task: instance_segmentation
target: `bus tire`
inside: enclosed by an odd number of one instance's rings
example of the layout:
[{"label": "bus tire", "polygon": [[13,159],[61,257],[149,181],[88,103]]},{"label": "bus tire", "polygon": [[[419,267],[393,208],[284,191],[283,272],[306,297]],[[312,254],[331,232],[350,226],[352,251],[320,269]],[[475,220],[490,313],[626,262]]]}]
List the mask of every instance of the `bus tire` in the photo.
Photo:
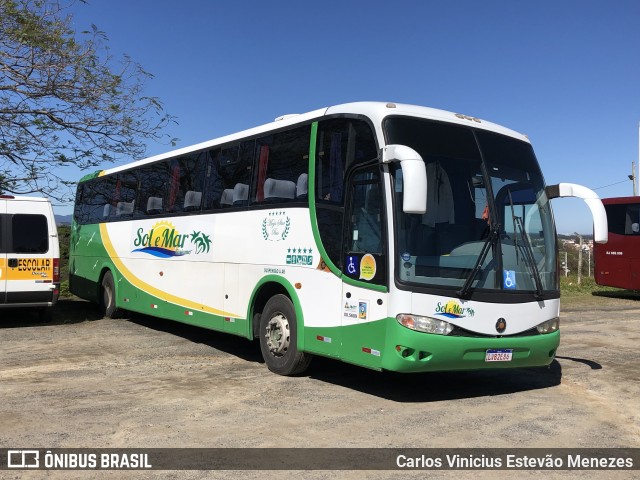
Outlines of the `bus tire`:
[{"label": "bus tire", "polygon": [[312,358],[311,354],[297,351],[297,320],[294,307],[289,298],[281,294],[272,297],[267,303],[260,317],[260,344],[262,355],[269,370],[275,373],[286,376],[300,374],[306,370]]},{"label": "bus tire", "polygon": [[116,305],[116,296],[115,283],[111,272],[107,271],[104,275],[102,281],[102,293],[100,298],[102,311],[105,318],[118,318],[121,312]]}]

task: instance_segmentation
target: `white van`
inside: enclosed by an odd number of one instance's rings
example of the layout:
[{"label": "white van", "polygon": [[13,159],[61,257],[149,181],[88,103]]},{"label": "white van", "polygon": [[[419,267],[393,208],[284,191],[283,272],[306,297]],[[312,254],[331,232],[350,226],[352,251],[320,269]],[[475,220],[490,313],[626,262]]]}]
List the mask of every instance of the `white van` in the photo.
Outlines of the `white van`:
[{"label": "white van", "polygon": [[59,258],[60,254],[57,229],[51,204],[48,199],[32,197],[16,197],[0,194],[0,308],[29,307],[38,309],[41,321],[51,320],[53,308],[58,299],[60,284]]}]

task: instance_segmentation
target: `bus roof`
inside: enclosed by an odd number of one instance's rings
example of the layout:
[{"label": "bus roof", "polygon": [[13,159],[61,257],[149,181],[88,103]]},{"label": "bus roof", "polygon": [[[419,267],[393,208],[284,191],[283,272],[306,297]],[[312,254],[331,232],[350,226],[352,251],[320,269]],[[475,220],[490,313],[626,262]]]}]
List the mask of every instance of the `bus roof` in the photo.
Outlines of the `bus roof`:
[{"label": "bus roof", "polygon": [[640,196],[630,196],[626,197],[617,197],[605,198],[601,199],[603,204],[607,205],[612,204],[636,204],[640,203]]},{"label": "bus roof", "polygon": [[530,142],[526,136],[510,129],[501,126],[475,117],[433,108],[405,104],[376,102],[353,102],[324,108],[301,114],[291,114],[280,116],[273,122],[221,137],[154,156],[105,170],[101,174],[110,174],[136,166],[182,155],[249,137],[318,119],[324,116],[339,114],[364,115],[371,120],[379,137],[382,138],[382,123],[385,117],[399,115],[441,121],[480,128],[516,138],[526,142]]}]

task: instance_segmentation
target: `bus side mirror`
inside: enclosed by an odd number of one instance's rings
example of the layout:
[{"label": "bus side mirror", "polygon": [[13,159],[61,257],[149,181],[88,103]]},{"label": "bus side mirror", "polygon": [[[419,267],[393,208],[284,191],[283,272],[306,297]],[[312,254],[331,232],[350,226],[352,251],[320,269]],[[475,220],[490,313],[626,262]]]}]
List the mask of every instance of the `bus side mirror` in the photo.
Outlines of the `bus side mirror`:
[{"label": "bus side mirror", "polygon": [[425,164],[420,154],[408,146],[400,145],[388,145],[382,148],[382,162],[386,163],[399,162],[402,170],[403,184],[403,212],[414,214],[425,214],[427,206],[427,181]]},{"label": "bus side mirror", "polygon": [[561,183],[556,185],[547,186],[545,190],[549,200],[556,198],[569,197],[574,197],[583,199],[589,208],[593,217],[594,229],[594,241],[597,243],[607,243],[608,239],[608,226],[605,208],[597,194],[589,188],[580,185],[568,183]]}]

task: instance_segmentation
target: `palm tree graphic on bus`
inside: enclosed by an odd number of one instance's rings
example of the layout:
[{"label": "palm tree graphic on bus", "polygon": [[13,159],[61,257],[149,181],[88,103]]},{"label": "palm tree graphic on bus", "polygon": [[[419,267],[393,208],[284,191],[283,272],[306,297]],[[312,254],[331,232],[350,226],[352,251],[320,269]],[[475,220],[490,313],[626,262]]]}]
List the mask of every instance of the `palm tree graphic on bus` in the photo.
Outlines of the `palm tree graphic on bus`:
[{"label": "palm tree graphic on bus", "polygon": [[202,253],[208,253],[210,249],[211,241],[209,236],[201,232],[197,231],[192,231],[190,238],[191,242],[195,245],[197,254]]}]

